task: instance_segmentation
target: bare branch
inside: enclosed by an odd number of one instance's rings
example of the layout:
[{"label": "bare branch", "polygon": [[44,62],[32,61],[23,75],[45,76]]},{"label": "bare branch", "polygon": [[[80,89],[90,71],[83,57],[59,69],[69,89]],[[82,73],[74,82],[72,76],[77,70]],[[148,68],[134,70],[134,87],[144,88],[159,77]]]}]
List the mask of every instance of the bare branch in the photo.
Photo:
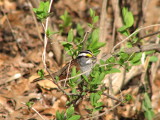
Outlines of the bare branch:
[{"label": "bare branch", "polygon": [[158,26],[160,27],[160,24],[152,24],[154,25],[145,26],[147,27],[142,27],[138,29],[131,34],[126,38],[114,46],[111,52],[112,54],[115,50],[115,48],[116,48],[121,44],[127,41],[128,39],[129,41],[129,37],[130,38],[136,33],[142,30],[153,27]]},{"label": "bare branch", "polygon": [[[46,62],[46,49],[48,41],[47,34],[46,34],[48,27],[49,17],[47,17],[46,22],[44,27],[45,29],[44,33],[45,31],[44,40],[44,48],[42,56],[42,59],[45,69],[47,69]],[[51,0],[50,3],[48,11],[48,13],[50,13],[51,7],[53,0]]]}]

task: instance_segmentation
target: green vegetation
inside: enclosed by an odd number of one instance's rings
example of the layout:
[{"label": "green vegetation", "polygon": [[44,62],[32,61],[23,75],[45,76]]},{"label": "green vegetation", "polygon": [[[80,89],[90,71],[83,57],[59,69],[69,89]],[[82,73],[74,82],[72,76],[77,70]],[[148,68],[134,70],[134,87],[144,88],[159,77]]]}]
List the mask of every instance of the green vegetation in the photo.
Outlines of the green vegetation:
[{"label": "green vegetation", "polygon": [[[103,103],[99,101],[102,95],[102,94],[106,89],[100,90],[102,89],[98,89],[101,84],[102,87],[103,83],[102,80],[103,80],[106,74],[111,74],[119,72],[122,72],[115,66],[124,67],[128,72],[132,67],[132,66],[141,64],[141,62],[142,54],[145,53],[146,56],[147,55],[151,54],[155,51],[145,52],[142,52],[130,54],[125,53],[122,48],[121,51],[112,56],[108,59],[104,61],[100,59],[100,64],[95,65],[89,77],[87,77],[84,75],[73,78],[69,80],[68,84],[71,89],[71,93],[76,94],[76,95],[67,96],[69,97],[69,101],[67,103],[68,106],[71,106],[65,111],[67,112],[61,112],[57,111],[56,115],[56,119],[59,120],[78,120],[80,119],[80,115],[75,115],[75,112],[73,104],[74,103],[80,98],[78,97],[86,98],[86,96],[89,100],[89,101],[93,108],[89,108],[86,104],[86,108],[90,113],[91,114],[96,111],[101,111],[103,108]],[[71,27],[71,28],[68,33],[68,36],[66,41],[61,43],[63,46],[68,55],[72,56],[72,58],[75,58],[80,51],[82,50],[84,43],[83,38],[84,40],[85,31],[80,24],[77,24],[76,28],[77,32],[77,34],[75,35],[72,28],[72,19],[70,15],[69,15],[67,11],[65,11],[63,15],[60,16],[60,18],[63,22],[63,23],[59,25],[60,31],[59,33],[63,33],[66,27]],[[91,51],[92,51],[95,56],[99,54],[100,50],[99,49],[104,46],[105,46],[105,43],[98,42],[99,38],[99,29],[94,25],[98,22],[99,18],[91,8],[89,11],[91,19],[92,19],[92,23],[88,23],[89,27],[94,30],[90,33],[86,41],[86,48]],[[122,13],[123,19],[123,23],[124,23],[122,27],[117,30],[122,34],[126,36],[130,36],[131,35],[130,30],[134,23],[134,19],[133,15],[127,8],[123,8]],[[48,17],[49,16],[48,11],[49,3],[48,1],[46,2],[41,2],[39,8],[35,8],[33,9],[38,19],[42,21]],[[151,107],[150,99],[148,96],[147,91],[145,91],[144,94],[143,108],[145,116],[146,119],[150,120],[152,119],[154,115],[153,111]],[[130,41],[125,46],[130,48],[137,43],[139,39],[137,36],[138,32],[137,34],[132,35]],[[73,68],[71,73],[71,77],[73,77],[81,73],[79,72],[81,71],[76,71],[76,68]],[[124,100],[123,103],[125,103],[133,99],[131,95],[126,95]],[[157,57],[153,56],[149,58],[151,63],[157,61]],[[43,70],[40,70],[38,73],[42,79],[44,77]],[[54,34],[54,32],[50,32],[48,29],[47,33],[46,33],[48,37],[52,34]],[[80,77],[84,80],[83,81],[77,82]]]}]

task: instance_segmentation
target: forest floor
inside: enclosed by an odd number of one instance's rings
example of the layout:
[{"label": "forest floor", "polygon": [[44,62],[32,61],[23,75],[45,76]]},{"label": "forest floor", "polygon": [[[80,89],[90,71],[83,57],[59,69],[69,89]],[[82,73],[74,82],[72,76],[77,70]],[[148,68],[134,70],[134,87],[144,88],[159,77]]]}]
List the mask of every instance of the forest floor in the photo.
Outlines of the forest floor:
[{"label": "forest floor", "polygon": [[[0,69],[0,120],[41,120],[40,116],[32,109],[30,109],[24,104],[30,101],[34,102],[33,108],[37,110],[45,120],[54,119],[57,110],[61,111],[66,110],[66,103],[67,99],[65,95],[59,92],[50,88],[55,88],[55,84],[50,81],[45,80],[35,83],[31,83],[33,79],[38,78],[37,71],[44,68],[42,60],[43,44],[42,40],[44,36],[43,32],[43,28],[40,22],[35,19],[35,15],[33,14],[32,7],[37,7],[35,3],[29,0],[2,0],[0,3]],[[89,14],[89,7],[95,10],[97,15],[100,16],[101,10],[101,6],[102,0],[55,0],[53,4],[50,25],[56,32],[59,28],[59,26],[62,22],[60,16],[67,10],[72,19],[74,27],[78,22],[87,30],[87,23],[91,21]],[[133,100],[117,107],[117,113],[110,112],[98,119],[109,120],[114,119],[115,113],[119,118],[121,120],[141,120],[145,119],[143,114],[141,97],[138,92],[138,82],[141,78],[141,75],[137,74],[132,79],[122,90],[120,94],[119,92],[115,97],[119,97],[123,94],[132,94]],[[160,0],[143,0],[147,2],[142,3],[141,1],[137,0],[125,2],[121,0],[121,4],[120,8],[127,6],[132,12],[135,17],[135,23],[133,28],[135,31],[136,27],[151,25],[160,23]],[[152,88],[152,96],[151,102],[155,115],[160,111],[160,96],[159,92],[160,86],[160,66],[159,59],[150,70],[148,74],[153,73],[154,77],[153,81],[151,82]],[[54,72],[59,70],[67,61],[60,62],[60,61],[55,59],[56,55],[52,44],[54,44],[54,40],[52,40],[47,47],[47,62],[50,70]],[[107,5],[107,29],[106,44],[112,37],[114,17],[115,12],[113,8],[114,4],[110,1]],[[159,28],[155,27],[148,30],[141,31],[141,36],[149,32],[150,33],[155,32],[160,30]],[[81,115],[87,114],[87,112],[82,110],[85,103],[83,103],[77,107],[77,112]],[[55,38],[60,41],[64,41],[70,28],[67,28],[64,34],[59,36]],[[145,39],[145,43],[156,42],[158,38],[157,36],[153,36]],[[111,101],[108,101],[109,98],[102,98],[102,101],[111,104]],[[64,50],[63,48],[59,43],[55,43],[60,47],[56,49]],[[116,33],[116,44],[119,40],[118,37],[118,33]],[[117,23],[117,28],[119,25]],[[76,29],[73,31],[76,32]]]}]

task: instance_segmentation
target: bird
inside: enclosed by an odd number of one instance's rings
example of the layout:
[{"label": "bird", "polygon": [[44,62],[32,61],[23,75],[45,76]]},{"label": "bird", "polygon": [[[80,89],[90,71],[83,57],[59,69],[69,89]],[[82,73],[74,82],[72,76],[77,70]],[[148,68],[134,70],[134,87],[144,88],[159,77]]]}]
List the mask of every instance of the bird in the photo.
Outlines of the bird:
[{"label": "bird", "polygon": [[[53,77],[58,76],[59,78],[59,80],[61,80],[65,79],[69,77],[71,77],[71,72],[73,67],[77,68],[76,69],[76,71],[81,71],[81,73],[85,73],[82,75],[86,75],[88,77],[90,74],[96,62],[96,58],[90,50],[87,50],[79,52],[76,58],[77,59],[74,59],[69,62],[62,68],[58,71],[54,73],[52,73],[52,76],[55,76]],[[37,78],[33,80],[32,83],[35,82],[42,80],[41,78]],[[52,77],[50,75],[46,75],[45,77],[44,75],[44,79],[48,79]]]}]

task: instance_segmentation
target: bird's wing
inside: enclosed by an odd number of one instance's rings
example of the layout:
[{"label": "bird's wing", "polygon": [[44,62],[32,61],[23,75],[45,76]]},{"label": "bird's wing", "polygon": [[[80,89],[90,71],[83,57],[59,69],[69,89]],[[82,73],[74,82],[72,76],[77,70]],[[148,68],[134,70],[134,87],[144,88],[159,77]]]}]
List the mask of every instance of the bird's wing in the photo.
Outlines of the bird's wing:
[{"label": "bird's wing", "polygon": [[[70,73],[74,65],[75,66],[76,66],[77,71],[80,70],[79,64],[78,63],[76,59],[73,60],[65,65],[65,66],[58,71],[54,73],[52,73],[52,75],[53,77],[58,76],[59,76],[59,78],[60,80],[65,79],[68,77],[70,77]],[[47,79],[51,79],[51,76],[50,75],[46,75],[45,74],[44,79],[42,79],[39,77],[33,80],[32,83],[37,82],[41,80]]]}]

